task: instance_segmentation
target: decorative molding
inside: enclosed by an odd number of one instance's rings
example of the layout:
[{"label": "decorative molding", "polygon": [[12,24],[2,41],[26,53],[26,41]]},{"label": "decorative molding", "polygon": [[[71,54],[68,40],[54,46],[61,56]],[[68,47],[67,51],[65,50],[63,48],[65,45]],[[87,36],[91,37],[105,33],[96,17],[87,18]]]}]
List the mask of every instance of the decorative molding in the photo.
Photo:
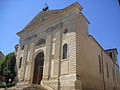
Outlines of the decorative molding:
[{"label": "decorative molding", "polygon": [[50,32],[51,32],[56,28],[52,27],[50,27],[46,30],[48,34]]},{"label": "decorative molding", "polygon": [[63,25],[62,21],[61,23],[59,23],[54,26],[56,28],[54,29],[62,27]]},{"label": "decorative molding", "polygon": [[31,36],[26,38],[25,41],[25,42],[28,41],[28,42],[34,38],[38,37],[37,36],[37,34],[35,34]]}]

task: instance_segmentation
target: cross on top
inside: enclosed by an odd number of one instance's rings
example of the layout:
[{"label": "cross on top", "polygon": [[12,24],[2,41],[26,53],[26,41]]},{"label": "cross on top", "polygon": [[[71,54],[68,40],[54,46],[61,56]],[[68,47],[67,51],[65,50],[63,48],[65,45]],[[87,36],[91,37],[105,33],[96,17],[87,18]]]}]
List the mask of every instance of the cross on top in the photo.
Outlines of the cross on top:
[{"label": "cross on top", "polygon": [[44,8],[41,10],[45,11],[49,10],[49,6],[45,3]]}]

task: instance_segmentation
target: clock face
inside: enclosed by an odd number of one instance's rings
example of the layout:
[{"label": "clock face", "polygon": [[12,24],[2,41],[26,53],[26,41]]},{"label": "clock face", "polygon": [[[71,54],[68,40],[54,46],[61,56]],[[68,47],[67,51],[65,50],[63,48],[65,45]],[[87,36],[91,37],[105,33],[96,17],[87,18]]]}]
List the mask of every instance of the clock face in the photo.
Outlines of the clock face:
[{"label": "clock face", "polygon": [[41,19],[40,17],[40,22],[44,21],[45,19],[43,16]]}]

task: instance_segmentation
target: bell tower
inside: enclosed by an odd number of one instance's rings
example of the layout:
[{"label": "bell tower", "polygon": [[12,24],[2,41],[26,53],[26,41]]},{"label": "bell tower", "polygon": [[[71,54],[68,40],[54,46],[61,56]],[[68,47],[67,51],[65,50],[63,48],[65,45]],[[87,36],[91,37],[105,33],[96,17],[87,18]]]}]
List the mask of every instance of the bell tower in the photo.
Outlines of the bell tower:
[{"label": "bell tower", "polygon": [[118,64],[118,60],[117,57],[118,53],[116,48],[112,49],[108,49],[104,51],[117,63],[115,64]]}]

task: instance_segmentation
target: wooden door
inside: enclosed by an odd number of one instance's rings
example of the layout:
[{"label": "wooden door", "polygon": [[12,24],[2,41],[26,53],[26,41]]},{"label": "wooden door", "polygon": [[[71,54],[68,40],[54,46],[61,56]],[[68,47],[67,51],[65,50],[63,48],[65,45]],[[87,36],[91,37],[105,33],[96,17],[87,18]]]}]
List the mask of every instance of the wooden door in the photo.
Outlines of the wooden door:
[{"label": "wooden door", "polygon": [[36,56],[35,61],[34,70],[33,83],[34,84],[40,84],[41,81],[43,76],[43,72],[44,60],[44,54],[45,53],[41,52]]}]

